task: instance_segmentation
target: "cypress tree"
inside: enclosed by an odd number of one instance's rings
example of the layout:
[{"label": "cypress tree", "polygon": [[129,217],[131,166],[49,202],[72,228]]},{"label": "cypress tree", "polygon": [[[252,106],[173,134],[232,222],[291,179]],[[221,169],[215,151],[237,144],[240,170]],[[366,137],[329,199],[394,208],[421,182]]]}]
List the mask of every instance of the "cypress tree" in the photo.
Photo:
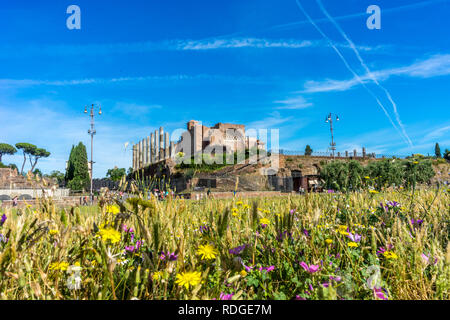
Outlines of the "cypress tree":
[{"label": "cypress tree", "polygon": [[435,154],[436,158],[440,158],[442,157],[439,144],[437,143],[436,142],[435,149]]},{"label": "cypress tree", "polygon": [[81,141],[76,147],[74,147],[71,153],[71,159],[69,159],[69,163],[67,173],[70,179],[68,185],[70,189],[75,190],[87,190],[89,185],[90,178],[89,175],[88,160],[87,155],[86,148]]}]

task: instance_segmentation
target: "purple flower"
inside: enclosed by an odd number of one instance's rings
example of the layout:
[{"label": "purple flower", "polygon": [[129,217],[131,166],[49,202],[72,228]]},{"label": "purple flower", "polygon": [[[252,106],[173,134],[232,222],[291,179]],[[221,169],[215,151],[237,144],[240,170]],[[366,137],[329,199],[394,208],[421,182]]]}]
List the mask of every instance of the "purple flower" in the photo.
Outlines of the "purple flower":
[{"label": "purple flower", "polygon": [[[423,260],[426,264],[431,264],[429,260],[429,258],[426,254],[422,253],[421,256]],[[436,256],[433,264],[434,265],[436,265],[438,260],[438,259]]]},{"label": "purple flower", "polygon": [[327,288],[331,285],[327,282],[323,283],[322,282],[322,286],[326,288]]},{"label": "purple flower", "polygon": [[296,295],[295,300],[307,300],[307,299],[300,296],[301,295]]},{"label": "purple flower", "polygon": [[232,249],[229,249],[229,253],[231,254],[238,255],[249,245],[247,244],[243,244],[245,245],[242,245]]},{"label": "purple flower", "polygon": [[222,292],[220,295],[219,299],[222,300],[232,300],[233,295],[234,295],[233,293],[229,294],[226,294]]},{"label": "purple flower", "polygon": [[350,234],[349,232],[348,237],[349,238],[354,242],[360,242],[361,240],[361,235],[359,235],[355,233],[354,236],[351,232]]},{"label": "purple flower", "polygon": [[275,266],[271,266],[267,267],[260,267],[259,270],[260,271],[266,270],[264,271],[268,272],[273,271],[275,268]]},{"label": "purple flower", "polygon": [[308,238],[309,236],[309,234],[307,230],[305,229],[303,229],[302,233],[303,231],[303,235],[304,233]]},{"label": "purple flower", "polygon": [[331,189],[326,191],[329,193],[334,193],[335,191]]},{"label": "purple flower", "polygon": [[254,267],[250,267],[243,264],[244,268],[246,271],[247,272],[251,272]]},{"label": "purple flower", "polygon": [[178,256],[179,255],[175,255],[174,251],[173,253],[169,252],[169,251],[165,253],[166,252],[162,251],[160,257],[161,260],[165,261],[165,260],[169,261],[173,261],[177,260]]},{"label": "purple flower", "polygon": [[314,273],[318,271],[319,269],[319,265],[315,265],[311,264],[309,267],[305,262],[301,262],[300,265],[303,269],[309,273]]},{"label": "purple flower", "polygon": [[122,224],[122,230],[125,232],[135,233],[134,232],[133,228],[129,227],[131,228],[129,228],[124,224],[123,226]]},{"label": "purple flower", "polygon": [[424,220],[423,219],[419,219],[415,220],[416,219],[411,219],[411,223],[414,228],[417,228],[421,226]]},{"label": "purple flower", "polygon": [[4,236],[5,235],[0,234],[0,242],[2,242],[7,243],[9,239]]},{"label": "purple flower", "polygon": [[330,276],[330,280],[334,280],[334,281],[339,282],[343,279],[339,276],[333,277],[335,276]]},{"label": "purple flower", "polygon": [[281,242],[287,235],[288,238],[292,238],[292,233],[289,233],[286,231],[282,232],[281,232],[277,235],[276,239]]},{"label": "purple flower", "polygon": [[387,291],[385,289],[381,288],[374,288],[374,294],[376,298],[384,300],[388,300],[387,293]]},{"label": "purple flower", "polygon": [[292,208],[290,211],[290,214],[294,214],[295,212],[294,208],[293,210]]},{"label": "purple flower", "polygon": [[205,225],[203,225],[199,227],[200,234],[201,233],[205,233],[209,232],[210,229],[209,226]]},{"label": "purple flower", "polygon": [[0,226],[4,226],[3,225],[7,219],[6,215],[4,213],[1,218],[0,225]]}]

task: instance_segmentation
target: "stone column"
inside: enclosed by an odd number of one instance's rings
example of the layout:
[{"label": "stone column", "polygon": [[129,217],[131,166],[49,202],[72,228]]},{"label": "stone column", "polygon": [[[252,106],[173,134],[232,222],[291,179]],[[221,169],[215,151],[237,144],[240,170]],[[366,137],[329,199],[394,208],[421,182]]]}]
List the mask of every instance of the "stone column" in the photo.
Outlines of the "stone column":
[{"label": "stone column", "polygon": [[362,155],[364,159],[366,156],[366,150],[364,146],[362,149]]},{"label": "stone column", "polygon": [[345,157],[348,157],[348,151],[345,151]]},{"label": "stone column", "polygon": [[170,143],[169,158],[173,158],[174,156],[175,148],[174,143],[172,140]]},{"label": "stone column", "polygon": [[154,134],[155,136],[155,163],[159,161],[159,135],[158,130],[155,130]]},{"label": "stone column", "polygon": [[355,159],[357,156],[357,151],[355,148],[353,152],[354,154]]},{"label": "stone column", "polygon": [[150,154],[151,154],[150,147],[150,138],[151,137],[147,136],[146,141],[146,165],[150,165],[151,161]]},{"label": "stone column", "polygon": [[145,139],[143,139],[141,140],[142,144],[142,156],[141,154],[142,169],[145,165]]},{"label": "stone column", "polygon": [[154,133],[151,133],[150,138],[150,163],[153,164],[154,162],[155,148],[154,137]]},{"label": "stone column", "polygon": [[136,147],[134,144],[132,147],[132,166],[134,172],[136,168]]},{"label": "stone column", "polygon": [[160,127],[159,130],[159,148],[158,152],[159,156],[159,160],[163,160],[164,158],[164,132],[163,127]]},{"label": "stone column", "polygon": [[140,169],[140,163],[141,147],[141,141],[139,141],[137,145],[137,169]]},{"label": "stone column", "polygon": [[165,135],[164,149],[165,155],[165,159],[168,159],[170,157],[169,153],[170,137],[168,132],[166,132]]}]

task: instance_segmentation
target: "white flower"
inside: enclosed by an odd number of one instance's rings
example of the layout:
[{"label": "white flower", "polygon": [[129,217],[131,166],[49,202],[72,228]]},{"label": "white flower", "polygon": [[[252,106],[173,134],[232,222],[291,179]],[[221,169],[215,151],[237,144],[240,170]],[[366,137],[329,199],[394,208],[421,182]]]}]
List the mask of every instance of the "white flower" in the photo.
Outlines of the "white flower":
[{"label": "white flower", "polygon": [[81,287],[81,281],[82,281],[79,273],[75,273],[68,277],[68,278],[66,283],[69,290],[79,290]]}]

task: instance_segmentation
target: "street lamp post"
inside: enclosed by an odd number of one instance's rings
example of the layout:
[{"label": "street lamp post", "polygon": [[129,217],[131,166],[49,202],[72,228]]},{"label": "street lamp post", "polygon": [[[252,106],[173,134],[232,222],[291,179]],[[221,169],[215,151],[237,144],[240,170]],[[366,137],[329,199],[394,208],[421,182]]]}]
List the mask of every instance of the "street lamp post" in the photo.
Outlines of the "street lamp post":
[{"label": "street lamp post", "polygon": [[[94,118],[94,104],[92,104],[90,108],[90,113],[91,121],[90,128],[87,133],[91,136],[91,151],[90,172],[90,191],[91,205],[93,202],[93,163],[94,165],[93,156],[93,143],[94,135],[96,134]],[[101,115],[102,113],[101,106],[99,106],[99,113],[97,114]],[[84,112],[86,115],[88,111],[87,108],[88,108],[86,105]]]},{"label": "street lamp post", "polygon": [[326,123],[330,122],[331,139],[330,148],[332,151],[333,158],[335,157],[336,143],[334,142],[333,129],[333,120],[332,115],[336,116],[336,121],[339,121],[339,119],[338,115],[330,113],[329,114],[326,118]]}]

